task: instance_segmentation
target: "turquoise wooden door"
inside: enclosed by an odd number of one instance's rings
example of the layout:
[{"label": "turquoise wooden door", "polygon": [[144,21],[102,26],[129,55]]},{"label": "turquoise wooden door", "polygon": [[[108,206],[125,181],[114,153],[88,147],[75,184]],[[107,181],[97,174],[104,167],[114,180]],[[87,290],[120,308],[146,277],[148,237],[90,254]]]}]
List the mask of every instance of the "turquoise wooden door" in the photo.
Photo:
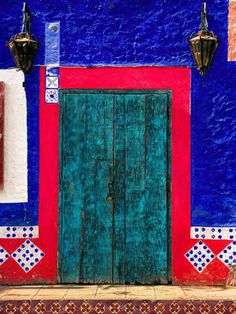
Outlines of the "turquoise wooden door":
[{"label": "turquoise wooden door", "polygon": [[113,91],[65,90],[61,92],[60,103],[61,108],[60,132],[61,143],[60,162],[61,166],[60,177],[60,233],[59,256],[59,281],[63,283],[140,283],[144,284],[167,283],[169,278],[169,207],[169,93],[165,91]]}]

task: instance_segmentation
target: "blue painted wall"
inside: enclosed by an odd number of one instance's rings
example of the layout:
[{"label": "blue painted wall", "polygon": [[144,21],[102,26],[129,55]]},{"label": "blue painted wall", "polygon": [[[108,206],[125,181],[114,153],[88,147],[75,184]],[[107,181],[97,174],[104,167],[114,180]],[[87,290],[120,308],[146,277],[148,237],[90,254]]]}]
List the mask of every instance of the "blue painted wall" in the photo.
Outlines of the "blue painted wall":
[{"label": "blue painted wall", "polygon": [[[83,1],[63,0],[59,1],[29,0],[28,5],[32,13],[32,31],[41,42],[36,64],[44,64],[44,27],[46,22],[61,21],[61,48],[60,59],[61,65],[68,66],[83,65],[87,66],[102,65],[145,65],[168,66],[193,66],[192,58],[186,40],[193,31],[198,29],[200,21],[200,10],[202,1],[178,0],[135,0],[131,1],[119,0],[91,0]],[[192,184],[191,188],[192,194],[192,224],[206,226],[236,226],[236,160],[235,156],[236,148],[236,63],[227,63],[227,32],[228,0],[212,0],[207,2],[209,28],[218,35],[220,42],[211,70],[205,78],[200,77],[196,71],[192,70],[191,118]],[[10,36],[20,30],[22,1],[1,1],[0,6],[0,68],[14,67],[13,62],[5,45]]]},{"label": "blue painted wall", "polygon": [[39,68],[35,68],[31,73],[31,75],[26,77],[26,88],[25,88],[27,100],[27,134],[28,156],[27,154],[28,162],[28,203],[8,203],[10,204],[2,203],[0,205],[0,226],[30,226],[38,224],[38,204],[39,182],[39,131],[38,133],[39,125],[39,108],[38,104],[39,96]]}]

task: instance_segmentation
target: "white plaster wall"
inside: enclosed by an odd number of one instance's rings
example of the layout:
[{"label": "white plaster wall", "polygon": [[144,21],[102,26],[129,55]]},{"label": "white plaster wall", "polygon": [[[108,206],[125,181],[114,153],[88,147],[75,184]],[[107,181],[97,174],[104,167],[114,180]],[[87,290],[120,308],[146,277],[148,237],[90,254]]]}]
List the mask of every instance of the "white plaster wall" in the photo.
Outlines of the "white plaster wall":
[{"label": "white plaster wall", "polygon": [[5,114],[4,147],[4,190],[0,191],[0,203],[13,203],[26,202],[28,201],[27,182],[27,120],[26,97],[25,91],[22,85],[24,80],[24,76],[22,72],[18,72],[14,69],[8,70],[0,70],[0,80],[6,83],[5,93]]}]

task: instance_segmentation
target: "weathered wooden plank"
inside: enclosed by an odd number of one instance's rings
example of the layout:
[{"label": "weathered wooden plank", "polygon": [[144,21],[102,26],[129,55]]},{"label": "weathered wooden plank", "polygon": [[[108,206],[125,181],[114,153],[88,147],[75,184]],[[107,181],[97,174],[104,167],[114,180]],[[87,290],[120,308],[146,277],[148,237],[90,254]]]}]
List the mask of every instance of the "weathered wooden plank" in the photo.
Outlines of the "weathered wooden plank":
[{"label": "weathered wooden plank", "polygon": [[63,194],[62,198],[61,217],[61,230],[62,234],[60,234],[61,244],[60,252],[61,268],[61,281],[68,283],[77,283],[81,275],[80,263],[83,251],[83,230],[84,226],[83,213],[85,205],[84,202],[84,180],[83,175],[85,170],[84,166],[85,162],[85,158],[84,154],[85,150],[86,120],[86,105],[84,96],[70,95],[64,95],[64,101],[61,105],[62,148],[62,158],[61,163],[62,169],[62,173],[61,177]]},{"label": "weathered wooden plank", "polygon": [[146,262],[146,272],[145,283],[167,283],[167,258],[168,254],[167,249],[168,234],[167,227],[167,220],[168,206],[167,202],[168,172],[168,158],[167,154],[168,144],[167,134],[168,128],[168,123],[167,116],[168,110],[167,95],[146,95],[145,100],[146,108],[145,112],[146,120],[146,158],[145,191],[145,229],[144,234],[145,236],[143,245],[144,249],[144,254]]},{"label": "weathered wooden plank", "polygon": [[95,95],[73,94],[66,96],[62,123],[64,132],[63,141],[63,207],[62,224],[63,240],[61,252],[63,256],[62,270],[64,282],[73,282],[94,283],[111,282],[112,272],[112,203],[108,203],[106,199],[108,192],[108,183],[113,180],[112,162],[113,152],[113,100],[112,96],[106,95]]},{"label": "weathered wooden plank", "polygon": [[4,187],[4,111],[5,93],[5,84],[4,82],[0,82],[0,189],[1,191]]},{"label": "weathered wooden plank", "polygon": [[[90,194],[94,193],[94,203],[93,222],[94,222],[91,231],[94,236],[93,246],[94,262],[94,283],[106,283],[112,281],[112,227],[113,203],[106,200],[109,193],[108,185],[113,183],[113,95],[99,95],[95,94],[89,96],[89,100],[91,113],[89,117],[90,124],[87,131],[88,133],[88,145],[91,145],[90,157],[94,159],[95,166],[94,177],[94,189],[87,190]],[[91,262],[89,258],[87,263]],[[91,222],[87,221],[87,225]]]},{"label": "weathered wooden plank", "polygon": [[125,111],[125,95],[117,95],[115,99],[115,108],[114,131],[114,177],[115,181],[114,186],[114,241],[113,245],[114,249],[114,265],[113,282],[117,284],[124,284],[125,280],[125,256],[126,248],[125,250],[126,216],[125,179],[126,171],[126,167],[125,160],[126,156],[125,145],[125,130],[126,126],[125,119],[126,112]]},{"label": "weathered wooden plank", "polygon": [[145,202],[145,148],[144,144],[145,140],[145,114],[144,97],[137,95],[128,95],[125,97],[126,107],[126,127],[125,131],[126,143],[125,147],[126,153],[126,204],[126,266],[125,281],[128,283],[143,283],[145,277],[146,267],[145,259],[143,255],[143,235],[145,220],[144,222]]}]

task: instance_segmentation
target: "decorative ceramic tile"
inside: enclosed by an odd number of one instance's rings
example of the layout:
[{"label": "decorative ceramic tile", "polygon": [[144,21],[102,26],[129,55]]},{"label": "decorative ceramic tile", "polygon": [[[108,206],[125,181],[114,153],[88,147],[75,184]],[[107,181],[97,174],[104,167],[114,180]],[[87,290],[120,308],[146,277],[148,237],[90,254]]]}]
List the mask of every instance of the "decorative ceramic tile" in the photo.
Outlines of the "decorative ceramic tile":
[{"label": "decorative ceramic tile", "polygon": [[45,302],[40,302],[36,304],[35,308],[34,308],[36,313],[41,314],[45,312],[46,312],[46,306]]},{"label": "decorative ceramic tile", "polygon": [[97,314],[103,314],[105,311],[105,305],[102,303],[97,303],[95,307],[95,310]]},{"label": "decorative ceramic tile", "polygon": [[218,314],[235,313],[236,305],[233,301],[221,301],[179,300],[141,301],[136,300],[124,301],[119,300],[113,301],[104,300],[98,303],[96,300],[76,300],[72,302],[69,302],[65,300],[44,300],[38,301],[34,300],[28,301],[0,301],[0,305],[1,313],[6,313],[10,314],[19,313],[25,314],[32,313],[44,314],[49,313],[67,314],[80,313],[84,314],[89,313],[97,313],[112,314],[116,313],[123,314],[129,313],[140,314],[160,314],[169,313],[176,314],[180,313],[187,314],[193,314],[197,313],[206,314]]},{"label": "decorative ceramic tile", "polygon": [[121,308],[119,304],[120,303],[115,302],[113,303],[109,306],[110,313],[111,312],[113,314],[119,313],[120,312],[120,308]]},{"label": "decorative ceramic tile", "polygon": [[0,245],[0,265],[2,265],[10,256],[6,250],[2,247]]},{"label": "decorative ceramic tile", "polygon": [[55,77],[49,76],[47,77],[46,78],[46,88],[55,89],[57,89],[59,85],[59,81],[58,77]]},{"label": "decorative ceramic tile", "polygon": [[125,312],[128,314],[132,314],[135,310],[135,305],[134,304],[129,302],[129,303],[126,304],[124,308]]},{"label": "decorative ceramic tile", "polygon": [[229,307],[228,306],[229,313],[235,314],[236,312],[236,302],[234,303]]},{"label": "decorative ceramic tile", "polygon": [[201,241],[200,241],[194,245],[185,255],[185,256],[193,266],[198,272],[202,272],[207,265],[215,258],[215,256],[208,246],[206,245]]},{"label": "decorative ceramic tile", "polygon": [[58,66],[60,61],[60,22],[49,22],[45,23],[45,64],[47,65],[51,65]]},{"label": "decorative ceramic tile", "polygon": [[[85,302],[81,304],[80,309],[82,313],[87,314],[85,313],[90,313],[91,309],[91,305],[87,302]],[[115,311],[114,313],[116,313]]]},{"label": "decorative ceramic tile", "polygon": [[13,314],[16,312],[17,308],[15,304],[14,305],[12,301],[11,303],[8,303],[5,308],[6,309],[6,313]]},{"label": "decorative ceramic tile", "polygon": [[224,314],[226,312],[226,308],[224,304],[221,302],[217,303],[214,307],[215,313],[222,314]]},{"label": "decorative ceramic tile", "polygon": [[51,312],[51,313],[55,314],[60,312],[61,308],[61,306],[59,302],[54,302],[51,306],[50,308]]},{"label": "decorative ceramic tile", "polygon": [[150,313],[150,306],[147,302],[143,302],[140,306],[139,309],[142,314],[145,314]]},{"label": "decorative ceramic tile", "polygon": [[176,302],[174,301],[169,307],[169,309],[170,313],[177,314],[180,312],[180,305]]},{"label": "decorative ceramic tile", "polygon": [[76,309],[76,306],[74,302],[68,302],[70,303],[66,304],[65,309],[66,313],[71,314],[75,313]]},{"label": "decorative ceramic tile", "polygon": [[52,103],[50,104],[57,103],[58,103],[58,90],[56,89],[46,89],[45,94],[45,99],[46,103]]},{"label": "decorative ceramic tile", "polygon": [[12,253],[12,257],[19,265],[25,272],[29,272],[33,267],[35,267],[44,256],[44,252],[39,249],[34,243],[29,240],[27,240],[19,247],[18,247],[16,251]]},{"label": "decorative ceramic tile", "polygon": [[232,240],[236,239],[236,227],[210,227],[192,226],[191,229],[191,238],[194,239],[204,239],[221,240],[225,239],[226,240]]},{"label": "decorative ceramic tile", "polygon": [[217,255],[217,258],[227,266],[230,267],[232,265],[236,265],[236,241],[235,241],[231,243],[223,250]]},{"label": "decorative ceramic tile", "polygon": [[205,314],[211,313],[210,312],[211,310],[210,305],[204,302],[204,303],[201,304],[199,308],[200,313]]},{"label": "decorative ceramic tile", "polygon": [[49,104],[53,104],[58,103],[58,97],[59,79],[59,68],[57,67],[47,67],[46,70],[46,77],[45,96],[45,102]]},{"label": "decorative ceramic tile", "polygon": [[196,309],[192,302],[188,302],[184,307],[184,312],[187,314],[191,314],[196,313]]},{"label": "decorative ceramic tile", "polygon": [[58,77],[59,75],[59,68],[57,67],[46,67],[46,77]]},{"label": "decorative ceramic tile", "polygon": [[20,310],[22,314],[26,314],[30,313],[30,308],[31,310],[30,303],[28,302],[23,302],[20,307]]},{"label": "decorative ceramic tile", "polygon": [[155,313],[160,314],[164,313],[165,311],[165,305],[161,302],[159,302],[155,304],[154,309]]},{"label": "decorative ceramic tile", "polygon": [[0,238],[8,238],[6,239],[15,238],[38,238],[38,226],[1,226],[0,229]]}]

